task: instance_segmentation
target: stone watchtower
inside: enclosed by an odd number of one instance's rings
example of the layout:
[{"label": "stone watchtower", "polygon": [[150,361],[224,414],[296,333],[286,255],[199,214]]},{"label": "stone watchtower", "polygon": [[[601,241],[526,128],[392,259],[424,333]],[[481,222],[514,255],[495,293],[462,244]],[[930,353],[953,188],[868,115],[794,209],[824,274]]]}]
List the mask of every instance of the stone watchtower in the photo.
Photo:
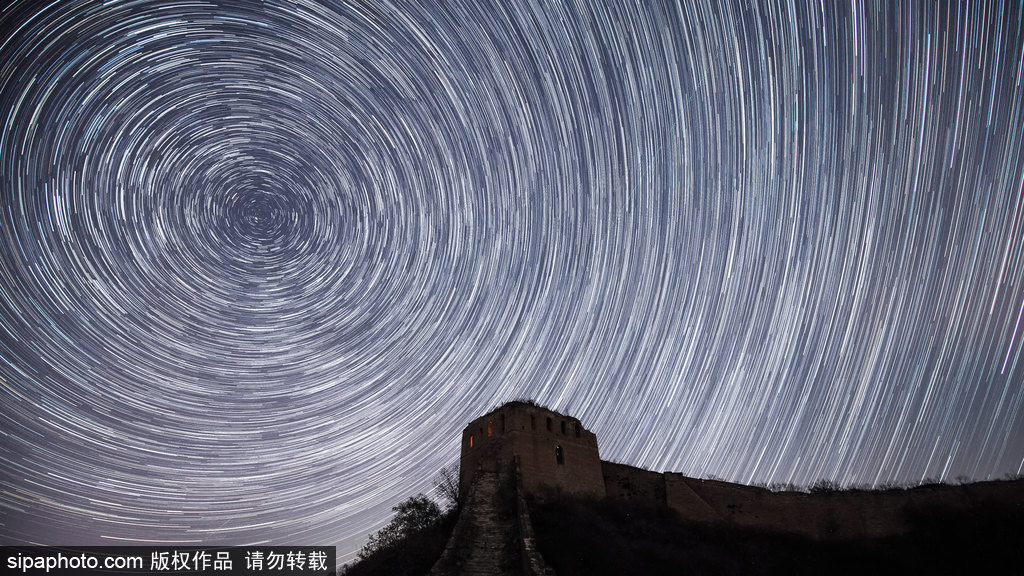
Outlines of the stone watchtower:
[{"label": "stone watchtower", "polygon": [[605,497],[605,486],[596,435],[585,429],[577,419],[527,402],[510,402],[471,422],[463,431],[460,467],[460,494],[466,494],[478,469],[501,473],[511,469],[518,459],[521,476],[520,485],[524,495],[542,497],[548,489],[579,496]]}]

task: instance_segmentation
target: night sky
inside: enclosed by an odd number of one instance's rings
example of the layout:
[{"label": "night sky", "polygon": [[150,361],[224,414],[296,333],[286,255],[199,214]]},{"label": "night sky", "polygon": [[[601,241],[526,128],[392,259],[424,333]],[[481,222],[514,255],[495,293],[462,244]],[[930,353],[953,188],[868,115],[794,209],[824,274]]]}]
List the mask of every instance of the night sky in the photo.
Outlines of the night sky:
[{"label": "night sky", "polygon": [[910,484],[1000,478],[1024,472],[1024,33],[1020,3],[809,3],[796,6],[700,1],[387,3],[152,1],[20,1],[0,15],[0,461],[0,544],[335,544],[343,562],[391,515],[390,506],[430,487],[435,472],[458,459],[460,431],[470,420],[508,400],[528,398],[577,417],[599,437],[602,458],[651,469],[749,483]]}]

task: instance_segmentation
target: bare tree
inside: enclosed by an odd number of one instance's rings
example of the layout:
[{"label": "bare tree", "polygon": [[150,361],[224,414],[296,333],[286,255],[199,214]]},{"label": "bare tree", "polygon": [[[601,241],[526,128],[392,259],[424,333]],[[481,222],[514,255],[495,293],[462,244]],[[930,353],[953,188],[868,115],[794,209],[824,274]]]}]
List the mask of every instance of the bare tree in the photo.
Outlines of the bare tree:
[{"label": "bare tree", "polygon": [[460,502],[459,485],[459,468],[457,463],[453,463],[444,467],[438,472],[433,481],[436,494],[444,501],[446,510],[451,510],[457,508]]}]

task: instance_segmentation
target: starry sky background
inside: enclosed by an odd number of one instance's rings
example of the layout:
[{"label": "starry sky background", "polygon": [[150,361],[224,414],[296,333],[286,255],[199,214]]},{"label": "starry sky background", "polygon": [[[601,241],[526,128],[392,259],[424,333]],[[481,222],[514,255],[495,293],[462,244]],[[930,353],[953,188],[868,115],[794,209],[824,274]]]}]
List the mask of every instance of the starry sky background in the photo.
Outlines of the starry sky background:
[{"label": "starry sky background", "polygon": [[429,487],[436,470],[457,460],[459,433],[467,422],[507,400],[528,398],[579,418],[598,435],[603,459],[745,483],[908,484],[1017,476],[1024,465],[1024,117],[1022,12],[1019,4],[902,2],[898,8],[860,2],[768,3],[701,1],[348,2],[15,2],[0,14],[0,385],[2,389],[0,544],[335,544],[343,562],[391,515],[390,506]]}]

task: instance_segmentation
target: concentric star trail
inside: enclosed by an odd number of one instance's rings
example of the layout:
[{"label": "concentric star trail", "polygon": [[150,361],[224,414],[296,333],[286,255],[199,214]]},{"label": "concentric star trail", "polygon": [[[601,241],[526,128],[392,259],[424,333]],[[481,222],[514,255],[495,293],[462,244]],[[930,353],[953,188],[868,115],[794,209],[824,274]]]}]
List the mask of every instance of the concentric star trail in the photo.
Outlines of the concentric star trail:
[{"label": "concentric star trail", "polygon": [[604,459],[746,483],[884,484],[995,478],[1024,473],[1024,88],[1024,35],[1020,3],[765,3],[693,1],[529,2],[81,1],[15,2],[0,15],[0,393],[2,403],[0,544],[334,544],[345,561],[403,498],[428,489],[434,472],[457,457],[459,432],[468,421],[505,401],[525,397],[578,417],[598,435]]}]

